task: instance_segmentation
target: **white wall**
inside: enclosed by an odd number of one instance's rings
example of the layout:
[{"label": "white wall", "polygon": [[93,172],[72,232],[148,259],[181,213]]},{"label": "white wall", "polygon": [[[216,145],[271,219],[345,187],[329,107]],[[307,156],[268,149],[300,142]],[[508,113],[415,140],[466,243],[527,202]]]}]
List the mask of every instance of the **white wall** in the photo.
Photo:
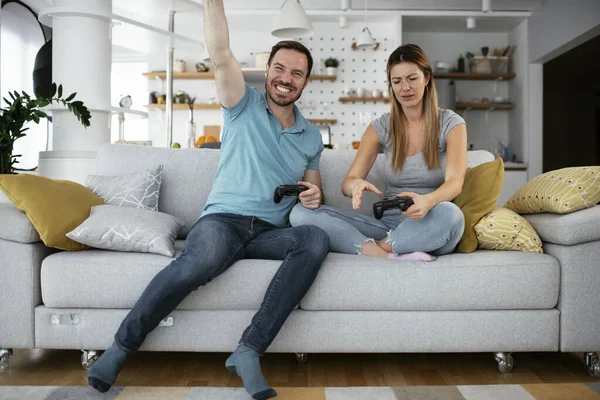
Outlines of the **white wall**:
[{"label": "white wall", "polygon": [[543,63],[600,34],[600,0],[543,0],[538,8],[534,9],[529,21],[530,63]]},{"label": "white wall", "polygon": [[529,101],[528,85],[529,75],[529,60],[528,39],[527,35],[528,31],[528,21],[526,20],[508,34],[508,40],[511,45],[515,46],[511,62],[513,71],[517,76],[509,82],[510,97],[517,107],[510,112],[508,131],[508,135],[509,147],[512,153],[516,154],[517,160],[521,161],[525,160],[529,161],[530,133],[528,129]]},{"label": "white wall", "polygon": [[[509,44],[508,33],[463,33],[455,32],[443,33],[403,32],[402,43],[415,43],[424,49],[433,67],[436,61],[446,61],[451,63],[456,67],[459,55],[468,51],[476,55],[481,55],[481,48],[487,46],[491,55],[494,48],[503,48]],[[509,131],[509,117],[513,111],[504,111],[500,110],[488,112],[479,110],[456,111],[467,121],[468,140],[477,149],[483,149],[495,152],[499,145],[500,140],[507,141],[512,149],[513,144],[510,140]],[[459,102],[470,102],[475,98],[479,99],[486,98],[490,100],[496,96],[508,97],[512,101],[517,101],[509,96],[509,83],[506,81],[495,84],[491,81],[477,81],[455,80],[457,98]],[[522,154],[517,155],[522,159]],[[512,150],[519,153],[520,150]],[[520,148],[519,143],[516,148]]]}]

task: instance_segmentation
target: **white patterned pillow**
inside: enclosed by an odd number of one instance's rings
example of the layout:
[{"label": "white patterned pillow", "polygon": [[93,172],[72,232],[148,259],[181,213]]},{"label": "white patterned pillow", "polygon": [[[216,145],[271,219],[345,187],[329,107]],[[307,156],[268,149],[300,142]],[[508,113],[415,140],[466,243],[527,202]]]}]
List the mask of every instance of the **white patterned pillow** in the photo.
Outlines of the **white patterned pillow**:
[{"label": "white patterned pillow", "polygon": [[95,248],[118,251],[131,252],[153,253],[173,257],[175,253],[174,243],[180,230],[184,227],[184,223],[177,218],[168,214],[144,209],[135,209],[110,205],[92,206],[90,217],[72,231],[65,235],[75,241]]},{"label": "white patterned pillow", "polygon": [[163,166],[160,165],[152,169],[128,174],[113,176],[93,175],[89,175],[86,180],[86,186],[99,197],[108,205],[114,205],[124,207],[140,208],[154,211],[158,211],[158,202],[163,170]]}]

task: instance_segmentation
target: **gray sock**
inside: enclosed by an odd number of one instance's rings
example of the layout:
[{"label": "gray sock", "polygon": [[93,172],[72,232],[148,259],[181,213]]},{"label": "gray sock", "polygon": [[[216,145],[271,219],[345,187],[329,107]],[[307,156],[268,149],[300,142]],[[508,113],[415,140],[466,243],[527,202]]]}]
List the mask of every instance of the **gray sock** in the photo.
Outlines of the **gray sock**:
[{"label": "gray sock", "polygon": [[269,386],[261,372],[260,361],[260,354],[248,347],[240,345],[231,356],[227,359],[226,366],[230,371],[238,375],[242,379],[245,390],[255,399],[260,400],[269,399],[277,396],[277,392]]},{"label": "gray sock", "polygon": [[90,386],[103,393],[107,392],[115,382],[118,374],[127,357],[128,354],[121,349],[114,341],[110,348],[108,348],[88,370],[88,382]]}]

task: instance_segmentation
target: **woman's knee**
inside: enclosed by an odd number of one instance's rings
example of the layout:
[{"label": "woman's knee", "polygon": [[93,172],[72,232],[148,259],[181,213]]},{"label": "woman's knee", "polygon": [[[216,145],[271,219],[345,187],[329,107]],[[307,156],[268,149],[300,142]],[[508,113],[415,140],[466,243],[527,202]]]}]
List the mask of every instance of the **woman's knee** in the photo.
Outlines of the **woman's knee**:
[{"label": "woman's knee", "polygon": [[460,208],[455,204],[451,202],[444,201],[440,203],[433,209],[435,214],[435,218],[439,221],[450,227],[454,228],[461,231],[464,229],[464,215]]},{"label": "woman's knee", "polygon": [[300,203],[294,206],[290,214],[289,219],[291,226],[299,226],[311,224],[314,219],[317,215],[316,211],[305,207]]}]

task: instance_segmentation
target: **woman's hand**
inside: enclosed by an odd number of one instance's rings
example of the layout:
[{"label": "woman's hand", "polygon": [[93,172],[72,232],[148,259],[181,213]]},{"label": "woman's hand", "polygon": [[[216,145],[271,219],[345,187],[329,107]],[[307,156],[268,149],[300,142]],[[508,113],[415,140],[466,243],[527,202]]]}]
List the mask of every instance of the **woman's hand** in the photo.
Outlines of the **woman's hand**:
[{"label": "woman's hand", "polygon": [[373,185],[366,181],[362,179],[357,179],[351,184],[352,196],[352,201],[353,209],[359,209],[361,204],[362,196],[363,191],[370,191],[382,196],[382,192]]},{"label": "woman's hand", "polygon": [[322,196],[321,191],[317,185],[307,182],[300,181],[298,184],[306,186],[309,189],[302,192],[298,195],[299,199],[304,207],[311,209],[316,209],[320,207],[321,203]]},{"label": "woman's hand", "polygon": [[397,195],[397,197],[409,197],[413,200],[413,204],[405,211],[403,213],[407,218],[415,220],[422,220],[431,208],[434,206],[427,196],[421,195],[411,192],[404,192]]}]

